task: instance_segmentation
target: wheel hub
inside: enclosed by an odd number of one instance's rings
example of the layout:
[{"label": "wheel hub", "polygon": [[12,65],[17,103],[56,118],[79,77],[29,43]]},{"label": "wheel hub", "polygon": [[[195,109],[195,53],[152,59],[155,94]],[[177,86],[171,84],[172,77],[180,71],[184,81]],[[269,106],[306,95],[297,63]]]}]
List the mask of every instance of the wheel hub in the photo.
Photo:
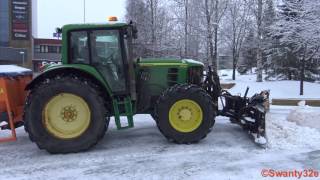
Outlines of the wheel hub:
[{"label": "wheel hub", "polygon": [[197,129],[201,124],[203,120],[203,113],[201,108],[198,103],[192,100],[188,99],[183,99],[174,103],[171,107],[169,111],[169,121],[171,126],[176,130],[180,132],[186,133],[191,132]]},{"label": "wheel hub", "polygon": [[76,95],[68,93],[60,93],[49,100],[43,109],[42,115],[43,117],[43,123],[47,131],[52,135],[58,138],[63,139],[70,139],[78,137],[82,135],[88,128],[90,124],[91,118],[91,112],[89,107],[86,101],[82,98]]},{"label": "wheel hub", "polygon": [[76,120],[77,118],[78,113],[75,107],[76,106],[71,105],[69,106],[65,106],[65,107],[61,109],[61,118],[66,122],[72,122]]},{"label": "wheel hub", "polygon": [[180,110],[178,114],[179,114],[179,119],[183,121],[186,121],[191,120],[192,116],[192,112],[189,108],[185,107],[184,107],[181,109]]}]

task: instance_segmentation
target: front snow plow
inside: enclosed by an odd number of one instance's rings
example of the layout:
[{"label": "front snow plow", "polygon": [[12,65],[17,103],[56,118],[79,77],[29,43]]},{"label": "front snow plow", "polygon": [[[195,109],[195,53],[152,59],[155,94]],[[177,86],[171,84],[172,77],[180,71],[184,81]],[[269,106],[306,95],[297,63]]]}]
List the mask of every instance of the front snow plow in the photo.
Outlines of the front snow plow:
[{"label": "front snow plow", "polygon": [[248,131],[255,143],[264,147],[267,143],[265,124],[265,117],[268,109],[269,91],[264,91],[249,98],[246,97],[249,88],[247,88],[246,93],[244,97],[231,95],[228,91],[223,91],[220,97],[223,99],[224,97],[224,102],[222,99],[223,109],[219,111],[219,115],[225,116],[229,117],[231,122],[238,124],[243,127],[243,129]]},{"label": "front snow plow", "polygon": [[218,110],[218,115],[223,116],[229,117],[231,122],[240,125],[243,129],[247,131],[250,136],[258,146],[265,147],[267,146],[266,128],[266,124],[265,120],[266,114],[269,110],[269,96],[270,92],[266,90],[256,94],[249,98],[247,96],[249,89],[248,87],[243,97],[239,95],[233,95],[225,90],[221,89],[219,78],[217,74],[209,67],[209,71],[207,72],[205,80],[203,85],[206,90],[210,95],[217,102],[219,98],[221,100],[222,108]]}]

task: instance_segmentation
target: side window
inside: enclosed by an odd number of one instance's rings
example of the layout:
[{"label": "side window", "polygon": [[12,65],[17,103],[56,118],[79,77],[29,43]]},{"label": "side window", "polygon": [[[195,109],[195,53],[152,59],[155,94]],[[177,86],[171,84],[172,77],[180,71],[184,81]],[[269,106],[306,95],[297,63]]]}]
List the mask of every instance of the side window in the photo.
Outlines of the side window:
[{"label": "side window", "polygon": [[126,84],[125,71],[121,51],[120,39],[120,35],[118,30],[98,30],[90,32],[90,37],[91,53],[92,63],[104,77],[108,83],[110,87],[113,92],[124,92],[126,89]]},{"label": "side window", "polygon": [[90,63],[89,58],[89,52],[88,41],[87,32],[85,31],[75,31],[71,33],[69,48],[69,53],[70,53],[69,57],[71,62],[74,63],[88,64]]}]

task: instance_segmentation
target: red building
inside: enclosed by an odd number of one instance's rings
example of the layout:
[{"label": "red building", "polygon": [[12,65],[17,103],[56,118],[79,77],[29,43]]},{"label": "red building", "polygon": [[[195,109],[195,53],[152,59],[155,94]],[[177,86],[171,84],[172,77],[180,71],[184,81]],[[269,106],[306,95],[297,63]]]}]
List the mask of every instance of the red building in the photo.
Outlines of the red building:
[{"label": "red building", "polygon": [[57,63],[61,62],[61,50],[62,44],[61,40],[53,39],[34,39],[34,44],[33,65],[33,69],[35,72],[39,71],[39,68],[47,63]]}]

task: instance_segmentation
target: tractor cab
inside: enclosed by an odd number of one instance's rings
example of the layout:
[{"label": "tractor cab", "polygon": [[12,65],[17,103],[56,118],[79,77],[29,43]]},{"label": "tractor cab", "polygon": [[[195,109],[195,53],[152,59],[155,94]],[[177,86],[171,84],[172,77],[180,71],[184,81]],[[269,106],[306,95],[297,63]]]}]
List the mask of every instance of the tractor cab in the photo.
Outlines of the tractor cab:
[{"label": "tractor cab", "polygon": [[132,63],[130,55],[132,40],[136,35],[135,27],[131,24],[121,23],[112,23],[108,24],[93,24],[67,25],[62,28],[63,46],[62,64],[66,65],[70,64],[75,65],[87,65],[93,67],[102,77],[108,86],[109,91],[113,94],[128,94],[130,91],[130,79],[135,80],[128,76],[133,76]]}]

